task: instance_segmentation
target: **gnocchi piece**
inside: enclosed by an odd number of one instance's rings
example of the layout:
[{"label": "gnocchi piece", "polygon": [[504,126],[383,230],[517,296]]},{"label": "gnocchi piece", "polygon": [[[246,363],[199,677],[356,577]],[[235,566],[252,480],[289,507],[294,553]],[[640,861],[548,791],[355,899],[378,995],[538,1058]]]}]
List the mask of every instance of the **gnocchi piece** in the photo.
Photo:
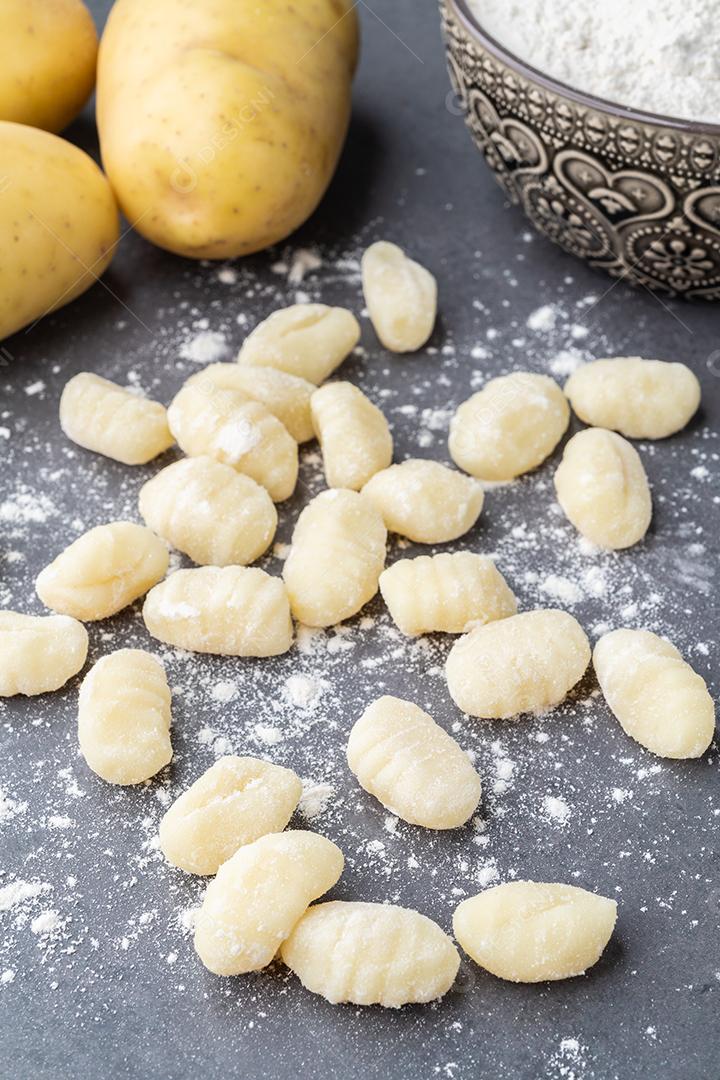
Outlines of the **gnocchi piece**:
[{"label": "gnocchi piece", "polygon": [[683,429],[699,407],[701,396],[700,382],[686,365],[634,357],[599,359],[581,366],[569,377],[564,391],[578,417],[591,426],[616,430],[628,438],[647,439],[662,439]]},{"label": "gnocchi piece", "polygon": [[322,449],[325,475],[328,487],[358,490],[377,472],[387,467],[392,462],[393,442],[387,421],[382,412],[357,387],[347,382],[334,382],[320,388],[312,395],[311,406],[314,429]]},{"label": "gnocchi piece", "polygon": [[537,467],[553,452],[565,433],[570,419],[570,408],[562,391],[550,377],[530,372],[516,372],[509,375],[492,379],[477,393],[460,405],[450,424],[449,449],[451,457],[458,466],[479,479],[495,482],[509,481]]},{"label": "gnocchi piece", "polygon": [[298,473],[298,446],[283,425],[259,402],[236,390],[219,389],[209,385],[186,384],[175,397],[168,410],[169,426],[180,448],[189,456],[209,456],[249,476],[267,489],[272,499],[277,502],[287,499],[294,491]]},{"label": "gnocchi piece", "polygon": [[166,409],[160,403],[144,398],[93,373],[81,372],[69,380],[65,386],[60,401],[60,424],[65,435],[80,446],[128,465],[145,464],[169,448],[175,442],[168,426]]},{"label": "gnocchi piece", "polygon": [[222,568],[213,566],[177,571],[148,593],[143,609],[143,617],[148,633],[167,644],[194,652],[247,657],[269,657],[286,653],[292,644],[293,631],[287,594],[282,581],[257,568],[231,566]]},{"label": "gnocchi piece", "polygon": [[212,363],[189,378],[185,385],[209,385],[215,388],[238,391],[259,402],[283,424],[289,433],[299,444],[315,438],[310,407],[310,397],[317,387],[304,379],[274,368],[245,365],[234,363]]},{"label": "gnocchi piece", "polygon": [[333,1004],[348,1002],[358,1005],[378,1004],[390,1008],[398,1008],[405,1004],[429,1002],[441,997],[451,988],[459,969],[460,957],[451,940],[436,923],[416,911],[388,904],[334,901],[322,903],[309,908],[281,947],[281,957],[309,991],[320,995]]},{"label": "gnocchi piece", "polygon": [[120,785],[138,784],[152,777],[172,760],[170,735],[171,713],[171,696],[163,666],[153,655],[139,649],[122,649],[100,659],[84,679],[79,693],[78,732],[81,751],[89,767],[105,781]]},{"label": "gnocchi piece", "polygon": [[462,902],[455,911],[453,926],[455,937],[466,952],[481,966],[499,978],[518,983],[532,983],[560,980],[581,975],[598,961],[613,932],[617,916],[617,905],[614,901],[574,886],[523,881],[514,881],[488,889]]},{"label": "gnocchi piece", "polygon": [[241,848],[219,868],[217,875],[209,884],[195,923],[195,948],[204,965],[215,974],[229,976],[259,970],[269,964],[311,902],[334,886],[342,873],[344,861],[341,850],[325,837],[305,831],[290,831],[282,833],[268,834]]},{"label": "gnocchi piece", "polygon": [[649,528],[652,516],[652,501],[647,477],[641,460],[635,449],[620,435],[603,429],[591,428],[577,433],[566,445],[562,461],[555,474],[554,482],[558,501],[567,518],[582,535],[599,547],[612,550],[625,549],[641,541]]},{"label": "gnocchi piece", "polygon": [[441,830],[457,828],[467,822],[477,808],[481,793],[481,781],[467,754],[429,715],[413,703],[389,696],[383,696],[370,704],[351,730],[347,750],[348,765],[364,789],[374,796],[391,812],[411,824]]},{"label": "gnocchi piece", "polygon": [[251,563],[266,551],[274,538],[278,519],[276,509],[267,491],[254,480],[230,467],[207,457],[184,458],[168,466],[143,485],[139,494],[139,511],[147,526],[197,563],[221,566]]},{"label": "gnocchi piece", "polygon": [[34,696],[59,689],[81,670],[86,661],[88,649],[88,634],[83,624],[65,615],[43,617],[26,615],[8,610],[0,610],[0,697],[19,695]]},{"label": "gnocchi piece", "polygon": [[290,553],[284,565],[283,574],[293,614],[300,622],[313,627],[329,627],[353,616],[377,593],[379,577],[385,562],[387,533],[381,518],[370,502],[355,492],[339,489],[319,493],[300,514],[293,533]]},{"label": "gnocchi piece", "polygon": [[171,863],[189,873],[201,875],[212,875],[240,848],[269,833],[279,833],[286,827],[302,795],[302,781],[293,771],[256,758],[229,755],[221,758],[172,804],[160,823],[159,838],[162,851]]},{"label": "gnocchi piece", "polygon": [[95,527],[77,539],[37,576],[36,592],[43,603],[53,611],[85,621],[94,621],[107,618],[128,606],[163,578],[168,568],[169,556],[166,544],[145,527],[124,520]]},{"label": "gnocchi piece", "polygon": [[345,309],[318,304],[297,304],[276,311],[256,327],[246,339],[238,355],[239,364],[274,368],[302,378],[316,385],[323,383],[354,349],[360,338],[360,327],[354,315]]},{"label": "gnocchi piece", "polygon": [[560,703],[583,676],[590,662],[591,652],[587,637],[578,622],[565,611],[546,609],[523,613],[476,628],[455,643],[447,659],[446,674],[450,695],[460,710],[472,716],[491,719],[503,719],[527,712],[547,709]]},{"label": "gnocchi piece", "polygon": [[365,302],[377,336],[386,349],[399,353],[413,352],[420,349],[431,336],[436,321],[437,307],[437,284],[433,275],[424,267],[407,256],[399,246],[388,242],[380,241],[371,245],[365,252],[362,259],[362,279]]},{"label": "gnocchi piece", "polygon": [[381,574],[379,582],[380,590],[396,625],[406,636],[416,636],[431,632],[458,634],[466,632],[474,626],[513,616],[517,610],[517,600],[491,558],[466,551],[399,560]]},{"label": "gnocchi piece", "polygon": [[462,536],[474,526],[483,508],[484,494],[481,483],[432,460],[410,459],[378,472],[363,486],[362,494],[370,500],[383,517],[387,529],[417,543],[433,544],[449,542]]},{"label": "gnocchi piece", "polygon": [[627,734],[653,753],[671,759],[699,758],[709,748],[715,733],[715,707],[704,680],[682,657],[677,648],[668,641],[648,631],[621,629],[603,635],[594,647],[593,660],[599,684],[610,708]]}]

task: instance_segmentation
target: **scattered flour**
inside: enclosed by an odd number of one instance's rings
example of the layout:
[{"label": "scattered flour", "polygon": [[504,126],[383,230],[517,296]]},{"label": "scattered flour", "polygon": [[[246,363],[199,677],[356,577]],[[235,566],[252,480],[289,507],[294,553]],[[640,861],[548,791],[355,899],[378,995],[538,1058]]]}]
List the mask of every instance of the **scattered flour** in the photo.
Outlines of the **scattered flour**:
[{"label": "scattered flour", "polygon": [[55,910],[51,909],[41,913],[32,920],[30,926],[31,932],[36,935],[47,935],[55,933],[61,929],[63,924],[58,912]]},{"label": "scattered flour", "polygon": [[547,304],[535,310],[527,319],[527,328],[533,331],[550,331],[555,328],[558,316],[557,307],[551,304]]},{"label": "scattered flour", "polygon": [[0,889],[0,911],[5,911],[34,899],[50,890],[50,884],[35,881],[31,882],[18,879]]},{"label": "scattered flour", "polygon": [[181,358],[197,364],[208,364],[222,360],[229,353],[229,346],[224,333],[215,330],[201,329],[192,337],[181,344],[179,351]]},{"label": "scattered flour", "polygon": [[307,821],[312,821],[323,815],[335,793],[335,788],[329,783],[317,783],[311,780],[303,780],[303,793],[297,810]]},{"label": "scattered flour", "polygon": [[561,798],[553,796],[545,796],[542,802],[542,812],[544,817],[553,824],[565,825],[570,820],[571,814],[571,810],[567,803]]}]

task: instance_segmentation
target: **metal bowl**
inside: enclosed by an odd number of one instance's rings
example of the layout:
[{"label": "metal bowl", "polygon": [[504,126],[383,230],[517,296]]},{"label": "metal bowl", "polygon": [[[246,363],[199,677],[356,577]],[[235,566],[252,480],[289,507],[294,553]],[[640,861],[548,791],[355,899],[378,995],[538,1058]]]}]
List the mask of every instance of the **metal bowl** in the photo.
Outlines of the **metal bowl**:
[{"label": "metal bowl", "polygon": [[720,126],[683,121],[627,109],[573,89],[546,76],[515,57],[484,32],[464,0],[440,0],[450,76],[473,138],[511,201],[520,205],[535,227],[566,250],[614,276],[671,296],[720,298]]}]

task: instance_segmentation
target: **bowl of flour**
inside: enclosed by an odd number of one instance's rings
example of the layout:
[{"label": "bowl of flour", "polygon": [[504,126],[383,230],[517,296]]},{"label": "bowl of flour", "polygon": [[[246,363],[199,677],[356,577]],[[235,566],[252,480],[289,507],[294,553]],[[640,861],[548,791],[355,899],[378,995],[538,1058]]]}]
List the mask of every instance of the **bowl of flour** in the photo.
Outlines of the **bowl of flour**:
[{"label": "bowl of flour", "polygon": [[541,232],[570,252],[613,275],[673,297],[720,299],[720,33],[715,0],[538,0],[440,0],[451,79],[473,137],[503,189]]}]

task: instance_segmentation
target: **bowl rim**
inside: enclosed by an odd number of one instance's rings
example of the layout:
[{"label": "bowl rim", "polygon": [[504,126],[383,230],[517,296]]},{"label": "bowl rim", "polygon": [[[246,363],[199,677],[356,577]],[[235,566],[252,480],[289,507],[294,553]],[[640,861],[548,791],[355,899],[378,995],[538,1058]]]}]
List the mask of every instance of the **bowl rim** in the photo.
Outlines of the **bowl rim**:
[{"label": "bowl rim", "polygon": [[704,135],[720,139],[720,123],[716,124],[677,118],[642,110],[630,108],[573,87],[544,73],[521,59],[502,45],[483,28],[477,17],[469,7],[467,0],[443,0],[449,9],[454,9],[454,13],[467,31],[476,37],[489,52],[525,77],[539,84],[544,88],[584,106],[626,120],[677,130],[693,135]]}]

